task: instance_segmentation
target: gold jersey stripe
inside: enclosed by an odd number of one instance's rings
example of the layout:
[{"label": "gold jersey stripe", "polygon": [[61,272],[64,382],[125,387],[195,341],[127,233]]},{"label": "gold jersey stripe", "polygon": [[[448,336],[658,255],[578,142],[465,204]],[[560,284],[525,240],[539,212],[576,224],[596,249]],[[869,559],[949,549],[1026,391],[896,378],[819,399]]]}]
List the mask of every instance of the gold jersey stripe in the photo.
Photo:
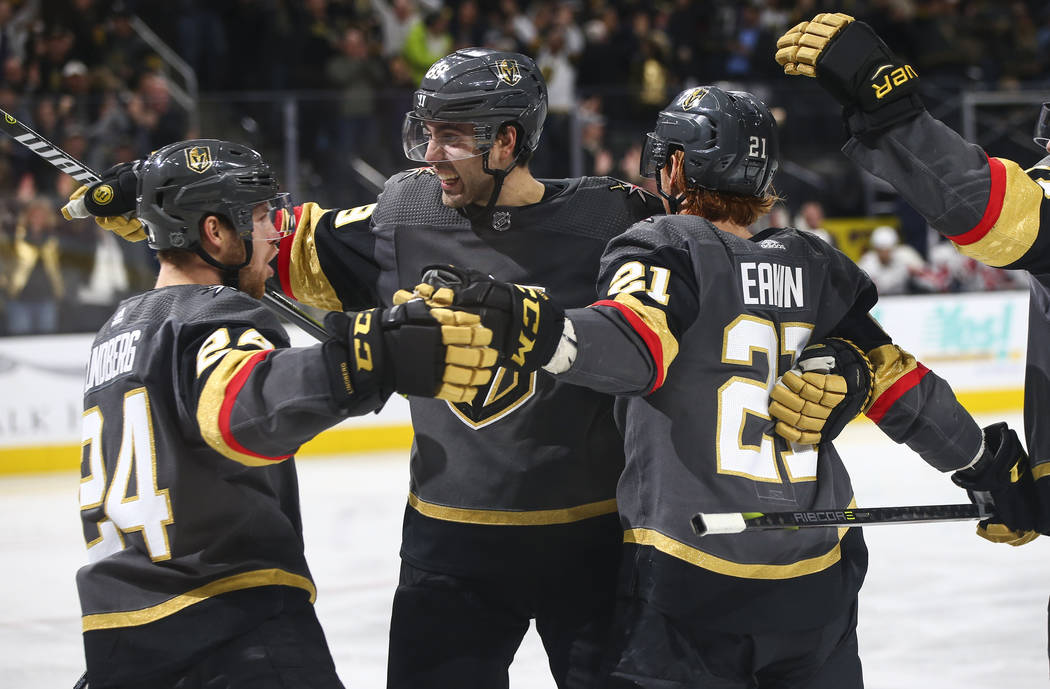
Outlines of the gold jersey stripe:
[{"label": "gold jersey stripe", "polygon": [[874,372],[873,391],[868,404],[873,406],[887,390],[905,375],[918,367],[914,356],[895,345],[888,344],[876,348],[866,353],[873,366]]},{"label": "gold jersey stripe", "polygon": [[649,327],[659,340],[662,352],[662,372],[658,378],[665,381],[668,368],[676,357],[679,350],[679,344],[668,326],[666,312],[661,309],[646,305],[630,294],[621,292],[614,297],[614,301],[623,304],[633,312]]},{"label": "gold jersey stripe", "polygon": [[[825,554],[788,564],[753,564],[739,563],[715,556],[680,542],[654,530],[645,528],[637,528],[625,531],[624,542],[651,546],[664,553],[700,568],[722,575],[751,579],[777,580],[794,578],[823,571],[838,562],[841,558],[840,544],[836,543],[834,547]],[[848,528],[840,526],[838,535],[840,541]]]},{"label": "gold jersey stripe", "polygon": [[315,231],[320,219],[329,211],[312,202],[303,204],[298,226],[293,239],[288,269],[290,286],[297,301],[326,310],[343,311],[342,304],[331,284],[323,272],[317,250]]},{"label": "gold jersey stripe", "polygon": [[956,245],[960,252],[990,266],[999,267],[1009,264],[1019,259],[1031,248],[1038,234],[1040,221],[1040,207],[1044,198],[1043,189],[1034,181],[1016,163],[1009,160],[996,158],[1005,167],[1006,179],[1002,209],[996,222],[983,238],[971,244]]},{"label": "gold jersey stripe", "polygon": [[144,625],[174,614],[190,606],[221,594],[250,588],[279,585],[302,589],[308,593],[311,604],[316,600],[316,590],[312,581],[306,577],[283,570],[274,568],[246,572],[219,579],[175,597],[157,605],[133,611],[93,614],[82,616],[82,628],[84,632],[95,630],[109,629]]},{"label": "gold jersey stripe", "polygon": [[1031,470],[1033,477],[1037,480],[1050,476],[1050,461],[1032,466]]},{"label": "gold jersey stripe", "polygon": [[424,501],[411,492],[408,497],[410,506],[425,516],[446,521],[487,525],[552,525],[569,523],[616,512],[617,506],[615,498],[562,509],[516,511],[471,509],[448,507]]},{"label": "gold jersey stripe", "polygon": [[197,410],[197,419],[203,439],[215,451],[230,459],[249,466],[269,466],[277,462],[278,458],[263,458],[240,452],[229,445],[223,435],[220,425],[220,411],[226,394],[227,386],[249,359],[264,350],[246,350],[230,349],[215,366],[201,392]]}]

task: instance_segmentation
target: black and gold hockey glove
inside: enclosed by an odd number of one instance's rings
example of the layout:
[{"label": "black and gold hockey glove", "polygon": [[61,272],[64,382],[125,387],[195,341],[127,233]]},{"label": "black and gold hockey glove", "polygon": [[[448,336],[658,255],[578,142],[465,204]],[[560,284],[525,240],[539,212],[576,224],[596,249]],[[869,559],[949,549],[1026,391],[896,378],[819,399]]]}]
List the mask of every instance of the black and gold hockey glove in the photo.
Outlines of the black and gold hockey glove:
[{"label": "black and gold hockey glove", "polygon": [[325,344],[325,351],[334,369],[334,387],[337,397],[353,395],[360,401],[363,396],[375,395],[382,401],[395,391],[408,395],[439,398],[458,403],[472,401],[479,387],[489,382],[498,353],[490,347],[492,332],[482,325],[479,315],[448,309],[430,308],[419,298],[387,309],[377,308],[359,312],[332,312],[325,317],[324,326],[334,338]]},{"label": "black and gold hockey glove", "polygon": [[919,78],[914,68],[895,55],[867,23],[855,21],[851,16],[839,13],[820,13],[809,22],[801,22],[778,39],[775,60],[784,67],[785,74],[815,77],[822,86],[844,106],[844,115],[851,133],[858,136],[877,131],[911,118],[925,109],[919,95]]},{"label": "black and gold hockey glove", "polygon": [[[990,541],[1018,546],[1029,542],[1042,533],[1050,533],[1048,493],[1040,495],[1026,454],[1015,432],[1003,422],[984,427],[984,451],[973,467],[953,473],[952,480],[967,491],[971,501],[977,504],[990,504],[996,517],[978,522],[977,534]],[[1050,485],[1044,485],[1041,490],[1046,491]]]},{"label": "black and gold hockey glove", "polygon": [[838,338],[829,339],[806,347],[795,366],[778,380],[772,391],[769,412],[776,421],[775,432],[790,441],[805,444],[813,444],[834,439],[851,420],[866,409],[870,402],[873,390],[873,366],[863,352],[849,341]]},{"label": "black and gold hockey glove", "polygon": [[135,217],[138,175],[142,162],[137,160],[118,164],[101,173],[101,180],[90,185],[83,185],[71,194],[68,203],[60,210],[67,221],[77,218],[94,217],[97,224],[104,229],[111,231],[126,240],[136,242],[148,238],[141,222]]},{"label": "black and gold hockey glove", "polygon": [[432,306],[453,306],[480,315],[483,324],[493,331],[493,346],[501,352],[500,364],[507,368],[532,372],[549,362],[556,350],[564,327],[564,310],[552,300],[539,288],[498,281],[490,276],[477,271],[446,265],[428,267],[424,269],[421,282],[412,294],[403,289],[394,295],[395,303],[416,296],[423,297]]}]

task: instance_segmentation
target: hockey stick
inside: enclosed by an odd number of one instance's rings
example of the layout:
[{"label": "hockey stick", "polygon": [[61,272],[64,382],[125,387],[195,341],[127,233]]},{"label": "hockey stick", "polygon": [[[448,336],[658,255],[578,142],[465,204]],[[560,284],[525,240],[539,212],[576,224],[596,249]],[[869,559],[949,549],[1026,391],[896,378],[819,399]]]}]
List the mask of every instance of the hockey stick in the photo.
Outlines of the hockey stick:
[{"label": "hockey stick", "polygon": [[817,511],[794,511],[759,513],[697,513],[691,518],[692,529],[699,536],[780,529],[792,529],[818,527],[865,526],[906,523],[961,521],[988,518],[994,516],[988,505],[965,504],[888,507]]},{"label": "hockey stick", "polygon": [[[95,172],[5,111],[0,108],[0,127],[4,132],[58,169],[84,184],[91,184],[101,180]],[[330,337],[320,323],[299,308],[283,294],[267,285],[263,301],[271,310],[286,317],[320,342]]]}]

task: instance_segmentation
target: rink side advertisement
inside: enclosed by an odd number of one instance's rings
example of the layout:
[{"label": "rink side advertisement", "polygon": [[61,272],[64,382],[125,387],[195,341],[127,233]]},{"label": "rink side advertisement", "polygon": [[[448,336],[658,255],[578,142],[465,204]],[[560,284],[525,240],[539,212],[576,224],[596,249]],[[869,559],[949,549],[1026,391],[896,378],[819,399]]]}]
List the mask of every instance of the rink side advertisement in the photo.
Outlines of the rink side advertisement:
[{"label": "rink side advertisement", "polygon": [[[998,292],[882,298],[872,313],[900,346],[911,353],[951,384],[966,407],[973,413],[1021,409],[1027,332],[1028,292]],[[0,337],[0,473],[24,473],[55,470],[77,470],[80,460],[80,424],[84,373],[93,337],[87,334],[40,337]],[[381,412],[349,419],[303,446],[297,456],[310,456],[407,449],[412,439],[407,400],[395,394]],[[314,341],[301,332],[290,328],[293,345],[307,345]]]}]

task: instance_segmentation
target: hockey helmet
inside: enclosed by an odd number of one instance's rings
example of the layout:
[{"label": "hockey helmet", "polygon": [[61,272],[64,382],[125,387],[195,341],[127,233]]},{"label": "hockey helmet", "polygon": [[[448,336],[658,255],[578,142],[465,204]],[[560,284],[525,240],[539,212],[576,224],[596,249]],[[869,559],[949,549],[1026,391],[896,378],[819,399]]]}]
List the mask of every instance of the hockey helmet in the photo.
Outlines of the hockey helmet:
[{"label": "hockey helmet", "polygon": [[1044,102],[1041,107],[1039,116],[1034,131],[1033,140],[1040,148],[1045,149],[1050,138],[1050,102]]},{"label": "hockey helmet", "polygon": [[174,248],[193,249],[199,245],[199,229],[201,220],[208,215],[218,215],[227,219],[242,238],[250,240],[253,228],[253,211],[258,204],[267,203],[271,219],[282,236],[292,232],[292,205],[288,193],[278,193],[278,182],[270,168],[256,151],[240,144],[214,139],[194,139],[171,144],[156,151],[146,160],[139,175],[137,206],[137,217],[146,225],[150,248],[157,250]]},{"label": "hockey helmet", "polygon": [[548,109],[547,87],[540,70],[532,59],[522,54],[479,48],[466,48],[444,57],[430,67],[414,95],[413,109],[405,115],[402,134],[405,155],[412,160],[424,162],[432,134],[426,123],[442,122],[473,124],[473,136],[459,137],[449,134],[443,142],[446,158],[451,160],[468,158],[486,154],[503,124],[512,123],[518,128],[518,155],[523,150],[534,151],[538,144]]},{"label": "hockey helmet", "polygon": [[655,128],[647,137],[641,158],[640,173],[646,177],[656,177],[675,149],[684,152],[683,171],[688,187],[759,197],[765,194],[778,167],[778,146],[776,124],[768,108],[752,94],[740,91],[725,91],[713,85],[684,90],[659,114]]}]

